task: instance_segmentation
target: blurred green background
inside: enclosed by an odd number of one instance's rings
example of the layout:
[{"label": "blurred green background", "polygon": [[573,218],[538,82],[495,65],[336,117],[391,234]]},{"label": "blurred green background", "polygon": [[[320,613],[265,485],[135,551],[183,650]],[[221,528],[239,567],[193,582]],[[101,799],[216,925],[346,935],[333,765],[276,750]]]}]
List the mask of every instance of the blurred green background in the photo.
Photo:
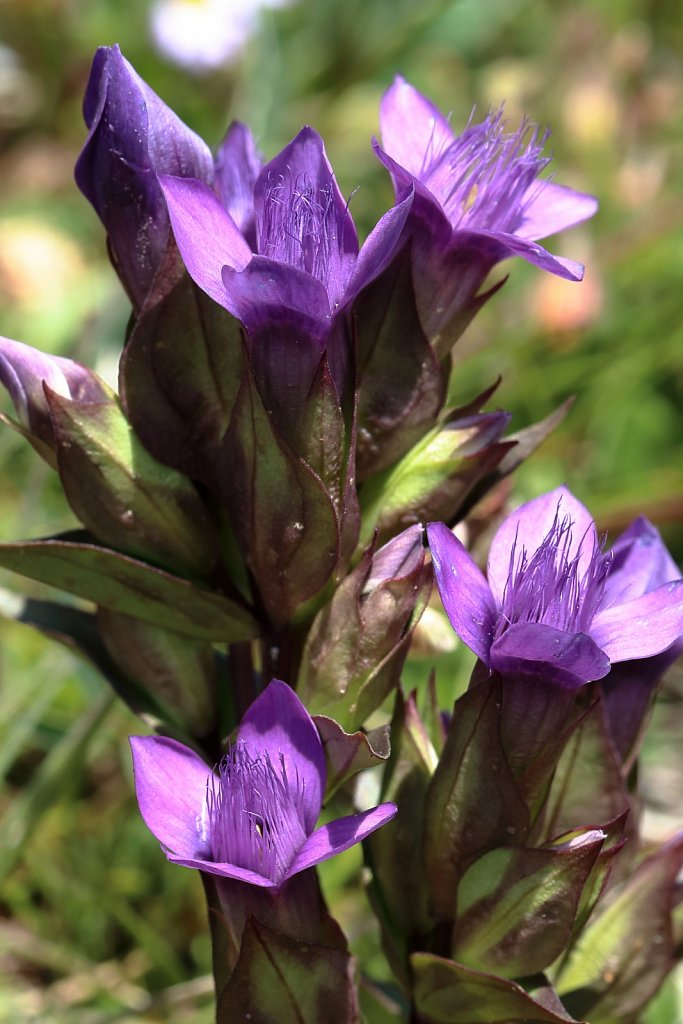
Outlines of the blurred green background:
[{"label": "blurred green background", "polygon": [[[551,250],[587,263],[586,282],[574,286],[515,261],[505,289],[481,314],[459,344],[452,394],[463,402],[502,373],[497,403],[513,412],[515,430],[545,416],[572,393],[577,400],[565,423],[516,477],[515,494],[521,500],[566,481],[612,537],[641,511],[658,524],[679,562],[683,560],[683,151],[683,20],[677,0],[305,0],[254,12],[230,61],[213,70],[181,67],[155,45],[150,20],[171,17],[143,0],[7,0],[0,3],[0,333],[78,359],[113,380],[129,308],[107,259],[99,220],[73,184],[72,167],[85,135],[80,106],[94,48],[117,41],[141,75],[183,119],[215,146],[233,116],[249,122],[269,158],[306,122],[319,129],[362,234],[393,200],[389,182],[370,152],[380,96],[399,71],[462,125],[475,105],[482,112],[504,100],[511,122],[525,112],[551,129],[557,181],[597,194],[602,208],[594,221],[552,242]],[[113,701],[94,672],[31,630],[0,619],[0,975],[0,1020],[83,1024],[134,1021],[211,1021],[210,953],[198,876],[167,865],[136,814],[125,735],[143,727]],[[17,434],[0,429],[0,540],[56,533],[74,522],[51,473]],[[666,833],[680,788],[679,684],[674,677],[645,759],[645,787],[651,798],[653,830]],[[355,892],[360,856],[354,851],[325,865],[325,881],[356,951],[372,966],[376,939]],[[202,18],[210,6],[245,15],[249,0],[165,0]],[[673,985],[647,1015],[648,1024],[671,1024],[680,1018]],[[29,593],[29,584],[3,573],[0,585]]]}]

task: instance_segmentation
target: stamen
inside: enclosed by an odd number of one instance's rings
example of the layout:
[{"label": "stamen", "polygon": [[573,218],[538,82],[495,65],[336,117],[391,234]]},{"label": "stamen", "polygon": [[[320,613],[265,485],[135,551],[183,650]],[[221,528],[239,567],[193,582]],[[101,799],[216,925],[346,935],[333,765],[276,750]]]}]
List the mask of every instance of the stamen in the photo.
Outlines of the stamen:
[{"label": "stamen", "polygon": [[549,132],[539,133],[538,127],[525,118],[515,133],[506,132],[502,107],[480,124],[472,124],[471,116],[464,132],[438,152],[431,137],[428,143],[423,160],[423,180],[439,200],[454,227],[508,232],[512,233],[519,225],[527,208],[535,197],[532,185],[552,159],[543,155],[543,150],[549,136]]},{"label": "stamen", "polygon": [[316,187],[305,173],[293,180],[282,175],[269,177],[261,218],[258,226],[259,250],[261,254],[306,271],[327,286],[330,274],[331,242],[336,241],[334,195],[332,182]]},{"label": "stamen", "polygon": [[586,535],[581,539],[575,554],[571,557],[574,523],[568,515],[560,516],[559,504],[551,528],[530,557],[525,547],[519,547],[517,535],[511,551],[508,576],[503,595],[501,620],[497,633],[499,637],[512,623],[527,622],[542,623],[572,633],[587,632],[603,597],[606,582],[612,563],[611,553],[604,554],[604,544],[591,542],[593,546],[587,566],[582,569],[580,563]]},{"label": "stamen", "polygon": [[303,785],[298,775],[292,780],[288,777],[283,754],[276,767],[267,753],[253,758],[244,743],[230,748],[207,783],[207,805],[212,859],[216,862],[227,863],[256,872],[276,882],[282,880],[306,837],[303,807]]}]

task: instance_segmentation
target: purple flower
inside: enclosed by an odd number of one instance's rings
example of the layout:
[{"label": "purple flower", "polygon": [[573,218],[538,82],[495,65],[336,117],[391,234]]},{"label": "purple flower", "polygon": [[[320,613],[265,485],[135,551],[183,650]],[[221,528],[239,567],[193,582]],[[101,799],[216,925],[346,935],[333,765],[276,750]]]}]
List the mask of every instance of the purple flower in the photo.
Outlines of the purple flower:
[{"label": "purple flower", "polygon": [[326,765],[322,743],[312,720],[301,701],[285,683],[274,679],[245,713],[235,743],[212,772],[194,751],[173,740],[161,737],[131,737],[137,797],[144,820],[171,862],[267,888],[278,889],[288,878],[356,844],[396,814],[395,804],[387,803],[360,814],[341,818],[315,829],[325,791]]},{"label": "purple flower", "polygon": [[[520,507],[504,521],[491,542],[487,581],[466,550],[443,523],[429,524],[428,535],[437,583],[446,612],[456,632],[490,670],[503,675],[522,672],[545,676],[571,688],[606,676],[612,663],[652,657],[669,648],[683,632],[683,580],[679,579],[648,590],[652,574],[652,558],[632,542],[639,529],[618,540],[611,552],[603,552],[590,513],[563,486]],[[664,558],[663,545],[656,558]]]},{"label": "purple flower", "polygon": [[76,183],[95,208],[106,229],[112,261],[135,307],[142,306],[168,244],[169,224],[165,201],[156,175],[164,173],[196,179],[216,186],[238,221],[249,218],[242,201],[242,177],[253,186],[253,168],[258,159],[248,129],[241,125],[233,126],[217,154],[216,169],[210,149],[163,102],[136,73],[117,46],[99,48],[93,62],[83,107],[89,134],[75,168]]},{"label": "purple flower", "polygon": [[275,366],[293,359],[302,374],[315,369],[325,348],[337,381],[343,374],[348,344],[342,321],[356,295],[382,272],[394,254],[413,198],[409,195],[382,217],[360,250],[353,220],[326,156],[322,139],[313,129],[305,126],[288,146],[260,171],[254,186],[255,237],[252,251],[234,214],[203,181],[162,175],[161,179],[176,240],[189,274],[205,292],[244,324],[255,355],[260,352]]},{"label": "purple flower", "polygon": [[581,280],[584,267],[570,260],[553,256],[536,241],[566,229],[593,215],[598,207],[595,198],[539,178],[551,159],[542,153],[548,136],[526,119],[515,132],[508,132],[502,109],[488,115],[482,124],[468,123],[463,134],[455,136],[448,121],[430,101],[399,76],[383,97],[380,113],[382,144],[374,143],[375,152],[391,173],[398,198],[411,186],[416,190],[410,222],[418,244],[413,246],[414,272],[419,309],[429,337],[470,301],[495,263],[517,254],[545,270],[568,279]]}]

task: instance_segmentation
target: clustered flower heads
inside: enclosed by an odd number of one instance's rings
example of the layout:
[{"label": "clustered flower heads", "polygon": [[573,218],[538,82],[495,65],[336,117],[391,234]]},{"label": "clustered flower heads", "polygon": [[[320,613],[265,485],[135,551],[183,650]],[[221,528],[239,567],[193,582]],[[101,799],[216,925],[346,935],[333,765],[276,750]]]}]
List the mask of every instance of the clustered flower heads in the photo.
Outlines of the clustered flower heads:
[{"label": "clustered flower heads", "polygon": [[[548,179],[547,134],[525,119],[515,130],[499,108],[458,133],[429,100],[398,76],[382,98],[376,155],[392,176],[396,198],[362,243],[319,134],[305,125],[282,151],[266,161],[245,124],[234,122],[215,155],[141,79],[115,46],[96,53],[83,104],[88,133],[75,178],[104,224],[112,262],[134,307],[116,394],[85,366],[0,338],[0,377],[16,408],[16,427],[55,470],[82,530],[0,548],[0,564],[89,601],[98,609],[71,617],[41,608],[37,624],[79,644],[133,708],[159,721],[161,735],[130,737],[141,816],[171,862],[202,872],[214,920],[220,1022],[275,1019],[263,956],[285,965],[287,996],[302,1021],[324,996],[335,1024],[357,1024],[359,1014],[347,947],[326,907],[312,868],[363,840],[384,951],[410,1002],[410,1020],[533,1020],[557,1024],[591,1012],[591,1024],[632,1021],[675,960],[672,914],[683,853],[680,837],[646,857],[623,834],[632,804],[630,773],[651,695],[683,644],[683,581],[653,524],[638,518],[608,549],[587,510],[564,486],[531,500],[503,520],[490,545],[486,577],[450,527],[537,446],[558,416],[507,438],[508,413],[483,411],[496,385],[460,408],[447,407],[452,348],[472,317],[503,283],[482,291],[491,268],[512,255],[565,279],[580,281],[583,267],[546,250],[538,241],[592,216],[596,200]],[[434,576],[452,628],[479,658],[468,687],[452,708],[438,707],[435,685],[404,695],[401,673]],[[326,793],[335,796],[357,771],[384,763],[379,806],[317,825]],[[600,898],[622,846],[606,926]],[[393,697],[392,723],[363,731]],[[644,960],[657,943],[662,957]]]}]

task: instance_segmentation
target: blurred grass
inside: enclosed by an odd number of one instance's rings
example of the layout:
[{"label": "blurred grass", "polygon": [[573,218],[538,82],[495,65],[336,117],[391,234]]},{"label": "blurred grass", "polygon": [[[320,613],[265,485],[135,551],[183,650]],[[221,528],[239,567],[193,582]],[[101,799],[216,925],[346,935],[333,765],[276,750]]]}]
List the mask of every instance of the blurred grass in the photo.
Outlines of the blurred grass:
[{"label": "blurred grass", "polygon": [[[475,103],[481,111],[504,100],[511,121],[524,112],[552,128],[557,180],[599,195],[599,217],[549,246],[588,265],[584,285],[566,285],[516,261],[504,291],[481,314],[461,342],[451,392],[461,401],[502,373],[497,402],[513,411],[516,429],[543,417],[571,393],[578,397],[566,422],[517,476],[514,493],[525,499],[565,480],[613,535],[642,510],[659,525],[679,561],[683,560],[683,199],[681,195],[683,71],[683,19],[674,0],[422,0],[306,0],[268,13],[237,64],[200,78],[170,65],[150,47],[147,3],[130,0],[3,0],[0,17],[0,332],[40,347],[79,358],[112,380],[129,310],[107,259],[100,224],[73,184],[72,166],[85,135],[79,110],[93,49],[117,40],[138,71],[187,122],[215,146],[233,115],[249,122],[270,157],[307,121],[320,130],[362,233],[391,201],[390,189],[370,150],[380,95],[399,71],[463,124]],[[199,877],[167,864],[136,813],[125,736],[142,725],[109,698],[96,674],[27,628],[0,621],[0,875],[0,1021],[46,1021],[68,1024],[169,1020],[202,1024],[211,1020],[210,959]],[[7,540],[64,530],[74,522],[50,472],[19,437],[0,430],[0,537]],[[322,881],[372,978],[387,979],[371,919],[357,895],[358,850],[325,864]],[[644,762],[645,793],[664,795],[669,821],[680,800],[680,686],[674,685],[655,724]],[[646,1014],[646,1024],[673,1024],[683,1018],[677,987],[671,982]],[[439,670],[439,690],[445,704],[453,697],[453,678],[463,679],[468,656],[458,649]],[[425,677],[430,661],[422,658],[406,672],[409,685]],[[24,592],[24,582],[3,573],[0,586]]]}]

